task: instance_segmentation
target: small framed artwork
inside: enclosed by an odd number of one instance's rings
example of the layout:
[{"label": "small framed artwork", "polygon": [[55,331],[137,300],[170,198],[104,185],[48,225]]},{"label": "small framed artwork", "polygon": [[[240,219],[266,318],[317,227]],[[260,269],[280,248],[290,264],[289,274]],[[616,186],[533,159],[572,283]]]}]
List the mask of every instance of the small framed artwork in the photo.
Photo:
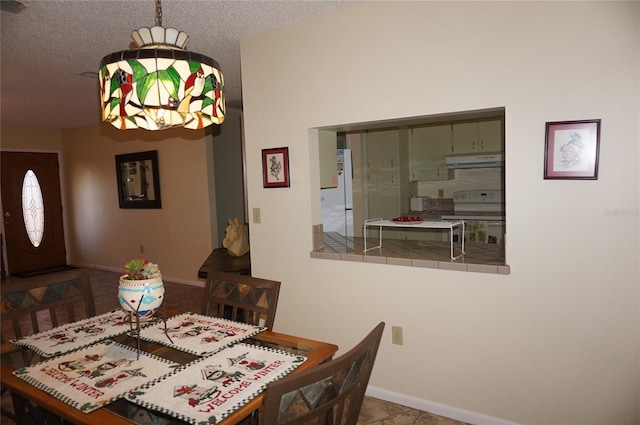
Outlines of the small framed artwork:
[{"label": "small framed artwork", "polygon": [[593,120],[546,122],[546,131],[544,169],[544,179],[550,179],[597,180],[598,174],[600,131],[600,119]]},{"label": "small framed artwork", "polygon": [[262,149],[263,185],[265,188],[288,187],[290,186],[289,170],[289,164],[288,147],[283,147],[279,148]]}]

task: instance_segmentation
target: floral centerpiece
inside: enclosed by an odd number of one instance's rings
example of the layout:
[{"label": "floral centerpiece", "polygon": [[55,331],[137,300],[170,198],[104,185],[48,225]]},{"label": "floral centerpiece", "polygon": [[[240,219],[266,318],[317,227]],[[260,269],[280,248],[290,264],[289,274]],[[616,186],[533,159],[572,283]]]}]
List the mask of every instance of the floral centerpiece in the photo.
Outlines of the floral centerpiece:
[{"label": "floral centerpiece", "polygon": [[131,314],[135,314],[142,318],[150,317],[156,312],[162,303],[164,298],[164,288],[161,273],[157,264],[148,261],[142,258],[136,258],[124,264],[124,274],[120,276],[118,290],[118,300],[123,309]]}]

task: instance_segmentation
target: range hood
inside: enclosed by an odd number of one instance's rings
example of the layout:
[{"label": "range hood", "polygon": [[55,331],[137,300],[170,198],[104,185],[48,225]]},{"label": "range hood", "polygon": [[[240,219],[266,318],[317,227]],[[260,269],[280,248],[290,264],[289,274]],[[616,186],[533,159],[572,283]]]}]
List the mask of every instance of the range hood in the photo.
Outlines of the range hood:
[{"label": "range hood", "polygon": [[504,166],[503,153],[488,153],[486,154],[478,154],[460,155],[448,156],[445,158],[446,166],[450,169],[479,168],[494,168]]}]

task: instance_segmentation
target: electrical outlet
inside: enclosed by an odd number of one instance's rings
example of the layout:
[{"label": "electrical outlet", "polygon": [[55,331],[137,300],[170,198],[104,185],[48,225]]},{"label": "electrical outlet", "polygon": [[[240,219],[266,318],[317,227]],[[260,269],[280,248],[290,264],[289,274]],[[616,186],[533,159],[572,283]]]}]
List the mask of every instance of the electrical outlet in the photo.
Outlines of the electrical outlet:
[{"label": "electrical outlet", "polygon": [[140,245],[140,253],[144,253],[144,245]]},{"label": "electrical outlet", "polygon": [[257,224],[261,223],[261,213],[260,208],[253,208],[253,223]]},{"label": "electrical outlet", "polygon": [[392,335],[392,343],[398,345],[403,345],[403,331],[402,327],[398,326],[392,326],[391,337]]}]

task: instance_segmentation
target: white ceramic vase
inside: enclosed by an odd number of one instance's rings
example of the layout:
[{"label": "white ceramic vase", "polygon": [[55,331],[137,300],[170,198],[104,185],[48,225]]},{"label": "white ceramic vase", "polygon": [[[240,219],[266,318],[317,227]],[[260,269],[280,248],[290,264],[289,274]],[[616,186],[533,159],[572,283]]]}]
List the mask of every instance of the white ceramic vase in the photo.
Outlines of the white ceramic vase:
[{"label": "white ceramic vase", "polygon": [[118,295],[118,300],[123,309],[131,314],[136,314],[142,318],[151,317],[158,309],[161,305],[164,299],[164,289],[163,282],[161,277],[141,280],[131,280],[125,279],[124,275],[119,278]]}]

